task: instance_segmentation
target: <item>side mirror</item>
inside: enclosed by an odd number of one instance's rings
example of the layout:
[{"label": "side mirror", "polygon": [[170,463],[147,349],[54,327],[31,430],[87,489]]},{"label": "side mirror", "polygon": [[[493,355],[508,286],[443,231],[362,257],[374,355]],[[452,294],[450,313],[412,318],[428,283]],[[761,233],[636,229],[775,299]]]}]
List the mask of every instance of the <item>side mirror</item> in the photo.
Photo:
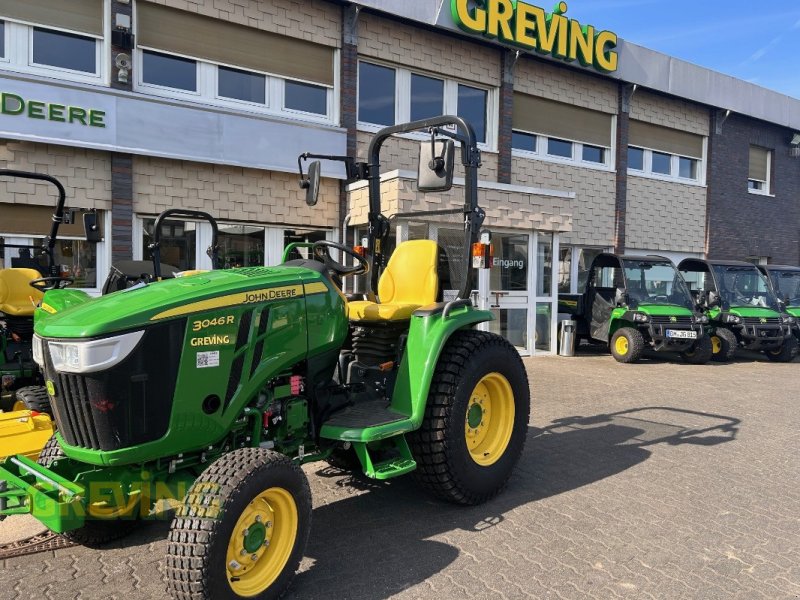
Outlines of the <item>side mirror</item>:
[{"label": "side mirror", "polygon": [[96,212],[88,212],[83,214],[83,220],[86,242],[96,244],[102,240],[102,235],[98,225],[98,216]]},{"label": "side mirror", "polygon": [[615,305],[620,306],[628,304],[628,296],[624,289],[617,287],[615,294]]},{"label": "side mirror", "polygon": [[710,308],[720,305],[720,298],[717,293],[713,291],[709,291],[707,299],[707,306]]},{"label": "side mirror", "polygon": [[707,306],[708,300],[707,295],[705,291],[700,290],[696,292],[695,298],[695,302],[696,308],[701,309]]},{"label": "side mirror", "polygon": [[423,193],[432,192],[442,192],[451,189],[453,182],[455,147],[453,140],[449,139],[439,140],[430,139],[420,143],[418,170],[418,190]]},{"label": "side mirror", "polygon": [[301,180],[300,187],[306,190],[306,197],[305,201],[308,206],[314,206],[317,204],[320,184],[320,161],[314,161],[309,164],[308,171],[308,175],[306,179]]}]

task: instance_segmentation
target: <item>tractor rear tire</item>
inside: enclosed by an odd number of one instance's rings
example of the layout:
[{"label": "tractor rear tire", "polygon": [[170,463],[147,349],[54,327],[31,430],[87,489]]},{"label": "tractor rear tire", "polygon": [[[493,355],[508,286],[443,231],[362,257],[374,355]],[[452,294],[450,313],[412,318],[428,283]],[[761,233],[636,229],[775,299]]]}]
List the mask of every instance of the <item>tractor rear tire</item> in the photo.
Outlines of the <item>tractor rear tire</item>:
[{"label": "tractor rear tire", "polygon": [[420,485],[440,498],[457,504],[476,505],[486,501],[498,494],[506,484],[522,452],[526,437],[530,410],[530,393],[526,370],[518,352],[506,339],[492,333],[463,329],[454,333],[443,348],[430,385],[426,409],[421,428],[407,436],[417,468],[413,473]]},{"label": "tractor rear tire", "polygon": [[638,361],[641,357],[645,348],[645,342],[641,332],[637,329],[630,327],[622,327],[615,332],[612,337],[609,345],[612,356],[619,362],[624,363],[633,363]]},{"label": "tractor rear tire", "polygon": [[764,353],[770,361],[777,362],[791,362],[798,353],[798,340],[792,334],[792,336],[784,340],[784,342],[779,348],[765,351]]},{"label": "tractor rear tire", "polygon": [[717,328],[710,338],[712,342],[712,360],[719,362],[729,362],[733,360],[738,346],[738,341],[735,334],[727,328]]},{"label": "tractor rear tire", "polygon": [[309,485],[304,472],[287,457],[274,451],[258,448],[241,448],[224,455],[213,463],[195,480],[172,522],[166,559],[166,584],[171,597],[182,600],[257,598],[261,600],[282,597],[288,589],[303,556],[310,530],[312,505]]},{"label": "tractor rear tire", "polygon": [[712,342],[710,336],[706,335],[702,335],[697,340],[691,349],[683,352],[681,352],[681,356],[687,363],[692,364],[700,365],[708,363],[711,359],[713,354]]},{"label": "tractor rear tire", "polygon": [[16,390],[16,396],[17,400],[23,403],[26,409],[45,414],[53,418],[53,413],[50,398],[44,386],[28,386]]},{"label": "tractor rear tire", "polygon": [[[128,535],[133,529],[137,523],[137,519],[101,519],[95,520],[87,519],[82,527],[60,534],[71,542],[91,548],[97,548]],[[48,468],[57,460],[65,456],[54,434],[45,445],[37,461],[41,465]]]}]

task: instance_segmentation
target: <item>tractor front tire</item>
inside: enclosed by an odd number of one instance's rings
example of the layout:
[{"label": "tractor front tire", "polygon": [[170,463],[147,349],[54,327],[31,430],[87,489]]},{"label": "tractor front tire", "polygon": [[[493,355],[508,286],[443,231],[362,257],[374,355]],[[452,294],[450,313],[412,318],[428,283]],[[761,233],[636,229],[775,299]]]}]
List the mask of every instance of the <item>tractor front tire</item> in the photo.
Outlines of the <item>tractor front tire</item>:
[{"label": "tractor front tire", "polygon": [[215,600],[249,598],[268,599],[280,598],[286,593],[303,556],[311,526],[311,492],[304,472],[285,455],[261,448],[241,448],[224,455],[209,466],[191,486],[171,525],[166,565],[167,588],[173,598],[180,600]]},{"label": "tractor front tire", "polygon": [[444,500],[465,505],[476,505],[488,500],[500,492],[507,482],[521,454],[527,433],[530,408],[530,395],[527,373],[517,350],[505,339],[495,334],[472,330],[462,330],[454,333],[443,348],[431,381],[425,413],[420,429],[408,435],[410,447],[417,464],[414,474],[417,481],[430,492]]},{"label": "tractor front tire", "polygon": [[728,329],[722,328],[717,328],[710,338],[712,342],[712,360],[719,362],[729,362],[733,360],[738,346],[738,341],[735,334]]},{"label": "tractor front tire", "polygon": [[45,414],[53,418],[53,414],[50,399],[45,386],[28,386],[16,390],[16,399],[24,404],[25,408],[29,410]]},{"label": "tractor front tire", "polygon": [[639,330],[631,327],[622,327],[615,332],[611,338],[610,347],[611,354],[618,362],[625,363],[633,363],[638,361],[641,357],[645,348],[645,342],[643,337]]},{"label": "tractor front tire", "polygon": [[798,353],[798,341],[793,335],[785,340],[781,347],[772,350],[768,350],[764,352],[769,360],[776,362],[791,362]]},{"label": "tractor front tire", "polygon": [[[82,527],[63,533],[62,536],[71,542],[91,548],[98,548],[110,542],[128,535],[138,522],[134,519],[87,519]],[[53,462],[65,456],[54,434],[45,445],[36,463],[45,467],[50,468]]]},{"label": "tractor front tire", "polygon": [[711,359],[713,354],[712,342],[710,336],[706,335],[702,335],[697,340],[691,349],[683,352],[681,352],[681,356],[687,363],[692,364],[700,365],[708,363]]}]

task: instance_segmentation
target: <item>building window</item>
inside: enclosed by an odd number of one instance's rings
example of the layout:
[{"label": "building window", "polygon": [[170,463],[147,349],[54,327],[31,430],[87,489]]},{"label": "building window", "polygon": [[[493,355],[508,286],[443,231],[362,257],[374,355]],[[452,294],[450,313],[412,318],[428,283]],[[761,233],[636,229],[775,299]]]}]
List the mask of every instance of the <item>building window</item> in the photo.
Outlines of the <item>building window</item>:
[{"label": "building window", "polygon": [[751,193],[771,195],[770,177],[772,161],[772,151],[758,146],[750,146],[749,151],[748,190]]},{"label": "building window", "polygon": [[238,100],[260,104],[266,104],[266,76],[246,71],[220,66],[217,71],[218,75],[218,95],[223,98]]},{"label": "building window", "polygon": [[104,76],[106,61],[102,60],[104,47],[107,43],[104,38],[104,22],[108,9],[108,0],[71,0],[63,10],[43,10],[42,2],[5,2],[0,4],[0,11],[4,11],[0,26],[0,57],[3,69],[37,74],[71,80],[95,83]]},{"label": "building window", "polygon": [[637,174],[655,178],[686,182],[703,183],[705,178],[703,171],[705,144],[703,136],[639,121],[631,120],[629,129],[628,170]]},{"label": "building window", "polygon": [[533,134],[517,131],[512,131],[512,148],[515,149],[528,152],[536,152],[537,148],[537,136]]},{"label": "building window", "polygon": [[284,108],[314,114],[323,115],[327,115],[327,102],[328,92],[325,87],[316,85],[287,80],[285,83],[285,93]]},{"label": "building window", "polygon": [[359,65],[358,121],[363,128],[393,125],[400,122],[420,120],[446,114],[455,114],[465,119],[472,125],[479,143],[492,147],[493,141],[493,128],[489,126],[491,120],[493,100],[490,90],[466,84],[450,79],[442,79],[413,72],[406,69],[385,66],[361,61]]},{"label": "building window", "polygon": [[[518,130],[512,130],[512,149],[520,156],[532,155],[537,157],[554,158],[560,161],[572,161],[578,164],[591,164],[605,166],[609,165],[610,148],[606,148],[537,134]],[[539,152],[538,148],[543,148],[544,152]]]},{"label": "building window", "polygon": [[170,88],[194,92],[197,91],[197,65],[196,61],[152,51],[144,51],[142,58],[142,79],[144,83]]},{"label": "building window", "polygon": [[551,156],[557,156],[571,159],[573,155],[572,153],[573,147],[572,142],[555,138],[547,138],[547,154]]},{"label": "building window", "polygon": [[582,148],[582,160],[585,162],[592,162],[600,164],[605,164],[605,157],[606,149],[601,147],[584,144]]}]

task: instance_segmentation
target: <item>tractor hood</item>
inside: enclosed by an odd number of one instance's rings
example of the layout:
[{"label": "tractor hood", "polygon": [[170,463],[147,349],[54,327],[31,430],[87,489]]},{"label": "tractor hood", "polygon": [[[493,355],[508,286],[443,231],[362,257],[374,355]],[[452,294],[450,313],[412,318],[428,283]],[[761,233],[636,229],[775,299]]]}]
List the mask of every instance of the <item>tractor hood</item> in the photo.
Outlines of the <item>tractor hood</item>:
[{"label": "tractor hood", "polygon": [[745,318],[779,318],[780,314],[774,310],[768,308],[758,307],[733,306],[726,312]]},{"label": "tractor hood", "polygon": [[691,316],[695,314],[694,312],[682,306],[673,304],[666,305],[664,304],[642,303],[637,306],[635,310],[651,316],[673,316],[680,317]]},{"label": "tractor hood", "polygon": [[47,293],[52,305],[64,307],[35,323],[35,331],[40,337],[55,338],[73,338],[98,337],[137,328],[168,319],[223,307],[303,296],[306,292],[303,285],[322,281],[322,275],[304,267],[270,267],[260,267],[213,271],[176,278],[119,291],[72,306],[57,302],[57,290]]}]

